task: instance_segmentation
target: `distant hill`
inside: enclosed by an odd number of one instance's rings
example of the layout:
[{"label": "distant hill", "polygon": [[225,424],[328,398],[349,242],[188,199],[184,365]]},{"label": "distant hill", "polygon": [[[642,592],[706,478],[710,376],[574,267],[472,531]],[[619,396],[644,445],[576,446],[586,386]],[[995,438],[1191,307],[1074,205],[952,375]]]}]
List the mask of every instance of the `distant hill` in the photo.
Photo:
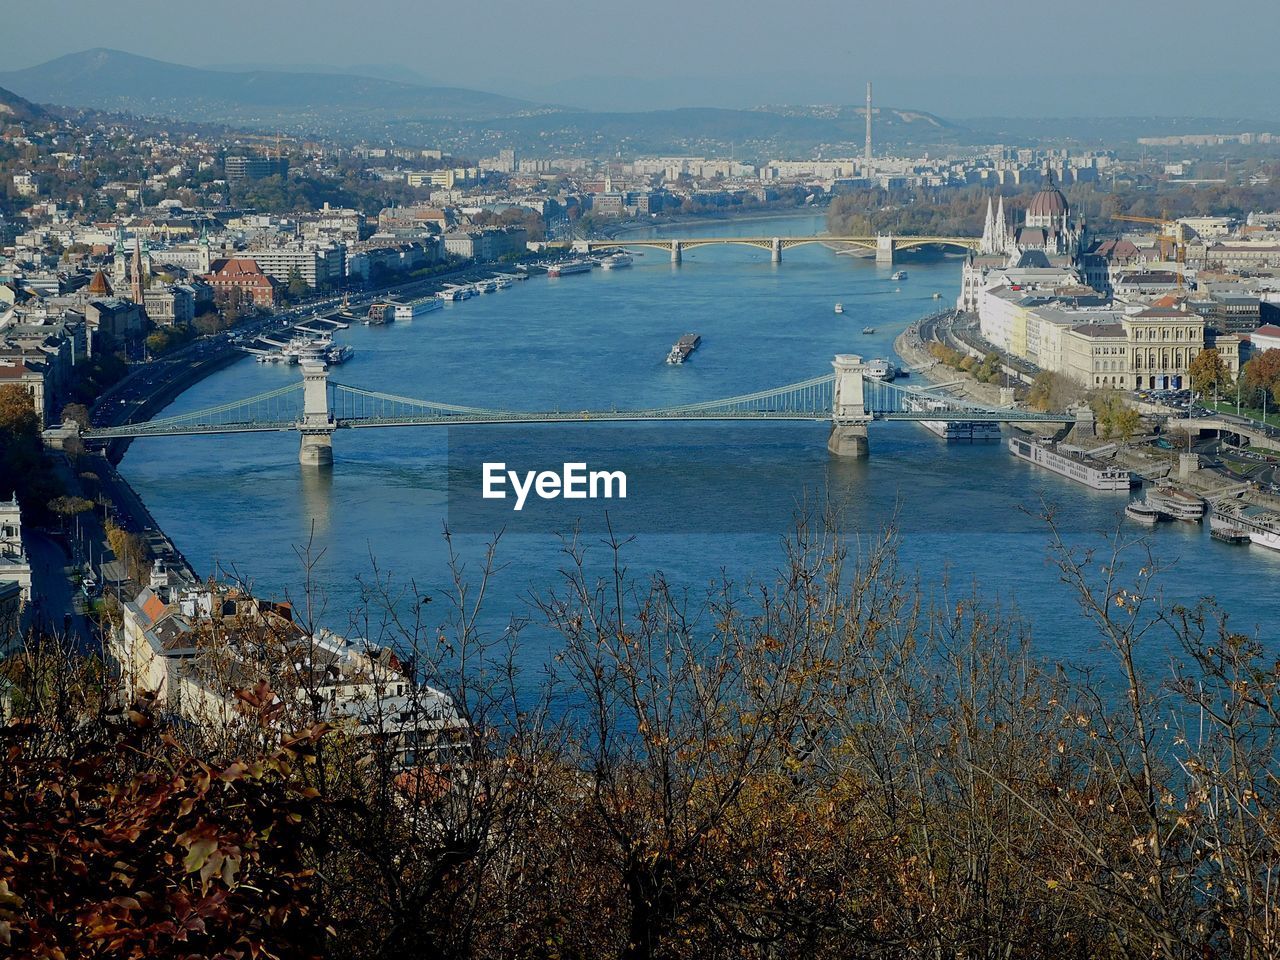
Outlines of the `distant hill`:
[{"label": "distant hill", "polygon": [[[545,105],[502,95],[400,79],[369,76],[323,69],[196,68],[98,47],[21,70],[0,73],[0,84],[31,100],[68,107],[280,131],[364,137],[393,136],[404,142],[443,143],[462,155],[481,156],[494,149],[495,138],[522,151],[560,150],[598,155],[626,152],[727,154],[759,159],[818,150],[829,156],[861,153],[864,125],[862,105],[765,106],[752,109],[697,107],[643,111],[594,111]],[[888,149],[972,142],[968,130],[925,112],[877,106],[875,114],[875,145]]]},{"label": "distant hill", "polygon": [[0,125],[13,122],[25,122],[44,118],[47,114],[39,107],[13,92],[0,86]]},{"label": "distant hill", "polygon": [[0,83],[33,100],[68,106],[219,122],[269,124],[286,117],[386,116],[395,118],[481,120],[537,109],[534,103],[462,88],[432,86],[341,74],[255,70],[236,72],[189,67],[104,48],[98,48],[68,55],[18,71],[0,72]]}]

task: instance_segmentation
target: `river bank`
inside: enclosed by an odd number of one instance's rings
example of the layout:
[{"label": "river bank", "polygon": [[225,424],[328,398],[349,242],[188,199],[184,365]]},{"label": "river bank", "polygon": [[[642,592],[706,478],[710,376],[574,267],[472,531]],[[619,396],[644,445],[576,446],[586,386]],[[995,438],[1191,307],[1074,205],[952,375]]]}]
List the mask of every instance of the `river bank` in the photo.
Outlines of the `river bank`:
[{"label": "river bank", "polygon": [[998,385],[980,383],[962,372],[947,366],[936,359],[928,350],[928,342],[924,339],[932,325],[949,315],[951,311],[942,311],[911,323],[894,341],[894,350],[912,376],[919,375],[933,384],[946,384],[949,392],[959,397],[987,406],[1001,406],[1001,391]]}]

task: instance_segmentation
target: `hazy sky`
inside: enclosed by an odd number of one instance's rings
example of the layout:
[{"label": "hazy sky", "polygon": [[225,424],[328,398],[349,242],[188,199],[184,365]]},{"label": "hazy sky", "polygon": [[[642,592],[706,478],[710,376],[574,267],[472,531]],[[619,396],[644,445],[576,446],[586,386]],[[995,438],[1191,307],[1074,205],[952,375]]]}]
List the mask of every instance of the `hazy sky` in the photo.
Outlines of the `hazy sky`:
[{"label": "hazy sky", "polygon": [[1280,19],[1277,0],[1205,0],[1037,2],[1033,0],[641,0],[224,0],[212,4],[167,0],[3,0],[0,64],[11,70],[89,47],[104,46],[186,64],[374,65],[411,70],[429,80],[594,108],[693,105],[745,106],[766,102],[855,102],[868,78],[877,82],[877,102],[953,115],[1153,115],[1280,116],[1275,48]]}]

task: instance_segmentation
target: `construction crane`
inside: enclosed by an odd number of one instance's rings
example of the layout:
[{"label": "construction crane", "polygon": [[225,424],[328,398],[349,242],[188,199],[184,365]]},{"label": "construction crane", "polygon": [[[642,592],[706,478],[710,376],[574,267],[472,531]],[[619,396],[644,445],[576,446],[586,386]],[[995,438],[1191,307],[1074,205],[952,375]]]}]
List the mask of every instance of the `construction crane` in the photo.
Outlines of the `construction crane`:
[{"label": "construction crane", "polygon": [[1157,218],[1132,215],[1112,214],[1111,219],[1115,220],[1156,225],[1160,231],[1155,238],[1159,244],[1160,260],[1165,261],[1170,260],[1169,253],[1172,249],[1177,267],[1175,271],[1179,292],[1183,284],[1183,265],[1186,259],[1186,245],[1182,238],[1182,226],[1178,221],[1163,217]]}]

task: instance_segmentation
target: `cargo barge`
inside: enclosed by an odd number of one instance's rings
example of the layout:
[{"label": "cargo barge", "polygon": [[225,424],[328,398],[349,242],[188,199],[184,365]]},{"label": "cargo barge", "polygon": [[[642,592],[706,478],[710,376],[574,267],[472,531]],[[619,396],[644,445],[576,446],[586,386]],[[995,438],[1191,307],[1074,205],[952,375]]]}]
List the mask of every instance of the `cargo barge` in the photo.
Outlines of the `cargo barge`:
[{"label": "cargo barge", "polygon": [[685,334],[671,348],[666,358],[667,364],[683,364],[694,351],[700,346],[701,338],[699,334]]}]

